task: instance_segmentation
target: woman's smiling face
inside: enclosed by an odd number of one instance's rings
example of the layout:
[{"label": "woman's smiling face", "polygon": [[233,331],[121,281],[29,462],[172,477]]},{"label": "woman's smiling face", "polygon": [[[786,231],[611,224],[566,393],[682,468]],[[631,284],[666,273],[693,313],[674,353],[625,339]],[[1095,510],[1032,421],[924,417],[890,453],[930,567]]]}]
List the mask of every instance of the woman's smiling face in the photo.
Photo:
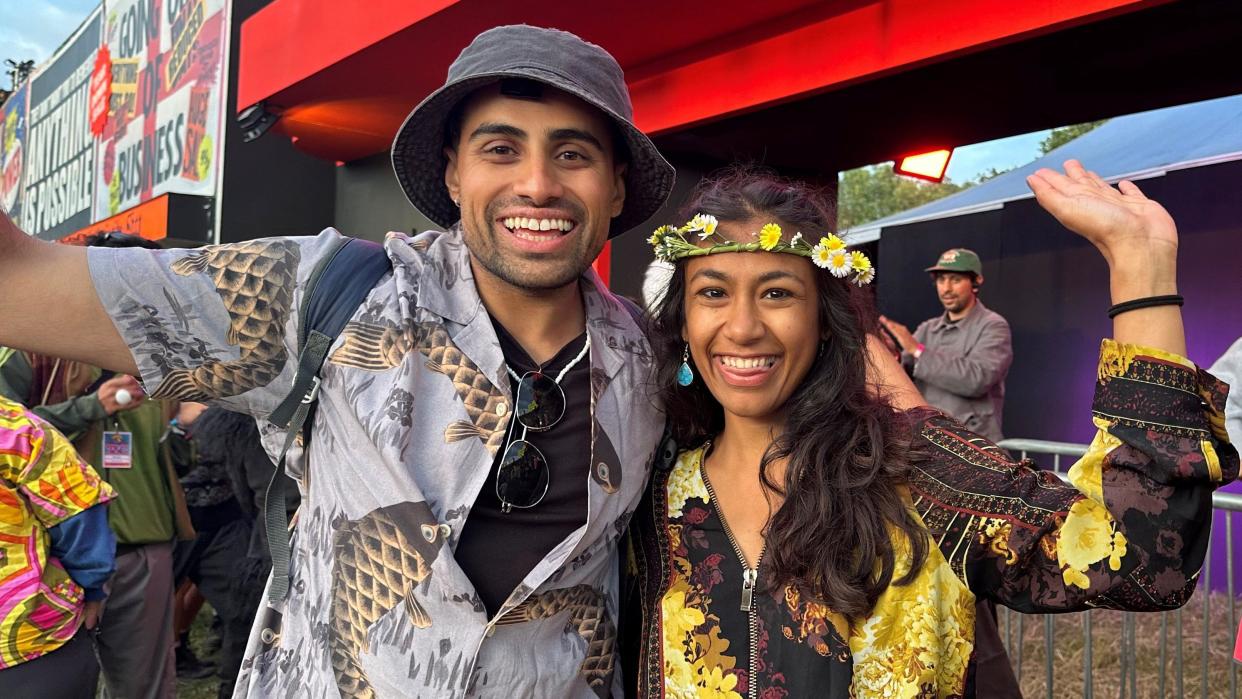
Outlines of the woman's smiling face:
[{"label": "woman's smiling face", "polygon": [[[786,253],[744,252],[715,254],[689,258],[685,263],[685,323],[683,331],[700,378],[728,415],[768,421],[780,420],[785,404],[808,373],[817,356],[821,338],[815,271],[810,259]],[[749,242],[766,221],[752,220],[743,223],[721,221],[716,233],[730,240]]]}]

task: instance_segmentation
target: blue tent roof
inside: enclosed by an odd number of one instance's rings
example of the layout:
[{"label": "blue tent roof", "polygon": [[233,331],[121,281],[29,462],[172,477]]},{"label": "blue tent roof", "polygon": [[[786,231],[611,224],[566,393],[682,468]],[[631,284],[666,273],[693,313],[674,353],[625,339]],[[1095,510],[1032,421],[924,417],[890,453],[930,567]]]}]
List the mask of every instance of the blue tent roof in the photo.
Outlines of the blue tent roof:
[{"label": "blue tent roof", "polygon": [[1166,171],[1242,158],[1242,95],[1233,96],[1113,118],[1098,128],[1031,162],[971,188],[927,204],[855,227],[849,233],[854,240],[874,239],[882,228],[918,221],[957,215],[994,208],[1008,201],[1033,196],[1025,182],[1026,176],[1043,167],[1059,168],[1065,160],[1075,157],[1106,180],[1160,176]]}]

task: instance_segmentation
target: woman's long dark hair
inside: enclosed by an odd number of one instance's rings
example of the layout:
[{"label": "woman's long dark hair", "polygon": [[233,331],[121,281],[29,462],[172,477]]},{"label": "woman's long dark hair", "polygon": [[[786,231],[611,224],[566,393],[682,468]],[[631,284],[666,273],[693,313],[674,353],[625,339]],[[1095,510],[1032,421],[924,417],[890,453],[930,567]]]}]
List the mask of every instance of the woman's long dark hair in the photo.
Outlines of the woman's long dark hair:
[{"label": "woman's long dark hair", "polygon": [[[818,314],[825,347],[788,401],[786,429],[769,448],[759,467],[763,485],[784,496],[784,502],[768,523],[765,558],[772,571],[771,583],[797,585],[847,617],[860,618],[870,612],[880,594],[893,582],[896,554],[889,530],[893,526],[909,541],[910,568],[895,584],[908,584],[921,567],[929,550],[925,532],[910,512],[901,491],[912,458],[909,422],[868,387],[866,334],[876,326],[876,316],[869,296],[853,284],[816,269]],[[686,208],[686,218],[701,212],[729,222],[775,221],[786,231],[800,231],[812,242],[829,229],[829,208],[821,194],[812,187],[754,169],[738,169],[702,183]],[[666,295],[656,307],[651,336],[660,372],[657,380],[679,445],[699,445],[724,428],[723,410],[700,379],[683,388],[674,380],[683,353],[685,263],[678,263]],[[780,459],[788,460],[783,484],[774,483],[768,468]]]}]

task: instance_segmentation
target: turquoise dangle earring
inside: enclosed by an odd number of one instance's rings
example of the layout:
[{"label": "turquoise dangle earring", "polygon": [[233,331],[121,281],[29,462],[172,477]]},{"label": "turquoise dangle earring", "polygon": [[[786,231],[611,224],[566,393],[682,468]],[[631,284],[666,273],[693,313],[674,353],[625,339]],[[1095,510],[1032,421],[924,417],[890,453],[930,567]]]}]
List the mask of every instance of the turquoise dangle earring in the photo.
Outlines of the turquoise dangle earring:
[{"label": "turquoise dangle earring", "polygon": [[676,379],[679,386],[684,387],[691,385],[694,379],[694,374],[689,364],[689,348],[687,342],[683,351],[683,361],[678,370]]}]

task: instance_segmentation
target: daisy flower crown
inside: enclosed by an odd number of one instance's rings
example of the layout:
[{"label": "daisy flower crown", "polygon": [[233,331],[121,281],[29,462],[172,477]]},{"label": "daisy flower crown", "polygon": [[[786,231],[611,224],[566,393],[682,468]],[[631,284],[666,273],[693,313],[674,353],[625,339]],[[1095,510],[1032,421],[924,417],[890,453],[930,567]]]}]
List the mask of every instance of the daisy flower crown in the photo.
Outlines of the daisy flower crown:
[{"label": "daisy flower crown", "polygon": [[[868,257],[860,251],[850,251],[843,240],[835,234],[829,233],[814,244],[806,240],[800,231],[787,238],[779,224],[770,222],[763,225],[750,242],[731,241],[716,233],[719,221],[713,216],[699,213],[681,227],[666,225],[656,229],[647,241],[653,246],[656,259],[671,263],[684,258],[722,253],[766,251],[793,254],[809,258],[817,266],[827,270],[836,278],[850,277],[850,281],[861,287],[874,281],[876,271]],[[690,240],[691,235],[697,236],[698,241],[710,241],[709,247]]]}]

